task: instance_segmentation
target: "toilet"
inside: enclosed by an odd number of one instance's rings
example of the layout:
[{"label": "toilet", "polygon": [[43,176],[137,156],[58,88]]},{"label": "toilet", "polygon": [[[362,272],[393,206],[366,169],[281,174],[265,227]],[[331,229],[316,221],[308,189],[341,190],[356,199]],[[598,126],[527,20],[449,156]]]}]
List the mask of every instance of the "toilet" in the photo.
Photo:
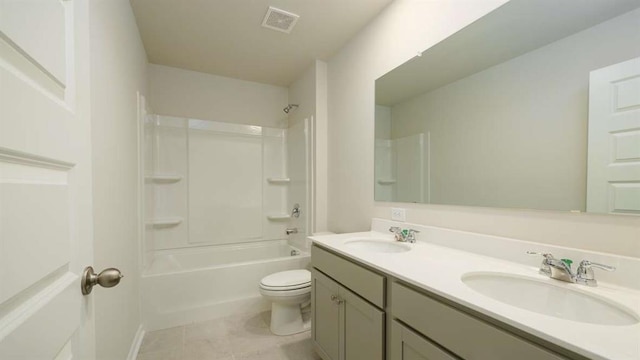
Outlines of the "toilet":
[{"label": "toilet", "polygon": [[280,335],[289,335],[306,331],[310,329],[310,321],[304,322],[302,316],[302,308],[309,304],[311,295],[311,273],[305,269],[300,270],[292,270],[275,273],[264,277],[260,282],[260,292],[267,300],[271,301],[272,307],[270,329],[273,334]]}]

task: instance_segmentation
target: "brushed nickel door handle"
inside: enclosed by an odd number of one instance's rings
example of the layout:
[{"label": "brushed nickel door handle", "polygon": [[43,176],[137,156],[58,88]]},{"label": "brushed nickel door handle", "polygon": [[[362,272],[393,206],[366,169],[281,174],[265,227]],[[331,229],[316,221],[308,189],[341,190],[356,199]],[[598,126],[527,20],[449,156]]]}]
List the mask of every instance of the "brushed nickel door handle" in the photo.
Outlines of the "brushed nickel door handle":
[{"label": "brushed nickel door handle", "polygon": [[118,285],[123,276],[119,269],[113,268],[108,268],[102,271],[98,274],[95,274],[94,270],[90,265],[84,269],[83,274],[81,280],[81,289],[83,295],[87,295],[91,293],[92,289],[95,285],[99,285],[103,287],[108,288]]}]

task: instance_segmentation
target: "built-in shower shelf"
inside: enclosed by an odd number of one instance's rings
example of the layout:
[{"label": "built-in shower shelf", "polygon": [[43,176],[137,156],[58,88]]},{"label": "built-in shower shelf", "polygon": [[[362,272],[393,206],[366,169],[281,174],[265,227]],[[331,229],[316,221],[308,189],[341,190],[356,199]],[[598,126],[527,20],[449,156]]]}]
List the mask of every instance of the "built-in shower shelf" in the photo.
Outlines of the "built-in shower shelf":
[{"label": "built-in shower shelf", "polygon": [[174,183],[179,181],[182,180],[183,176],[182,175],[168,174],[156,174],[152,175],[148,175],[144,177],[147,182],[160,183]]},{"label": "built-in shower shelf", "polygon": [[396,183],[396,179],[378,179],[377,182],[378,184],[383,185],[391,185]]},{"label": "built-in shower shelf", "polygon": [[176,226],[183,222],[183,219],[179,217],[169,217],[167,218],[162,218],[152,219],[148,221],[147,220],[147,224],[152,226],[156,228],[171,227]]},{"label": "built-in shower shelf", "polygon": [[268,178],[267,181],[272,184],[286,184],[290,183],[290,178]]},{"label": "built-in shower shelf", "polygon": [[292,217],[288,214],[273,214],[267,216],[267,219],[271,221],[285,221],[290,219]]}]

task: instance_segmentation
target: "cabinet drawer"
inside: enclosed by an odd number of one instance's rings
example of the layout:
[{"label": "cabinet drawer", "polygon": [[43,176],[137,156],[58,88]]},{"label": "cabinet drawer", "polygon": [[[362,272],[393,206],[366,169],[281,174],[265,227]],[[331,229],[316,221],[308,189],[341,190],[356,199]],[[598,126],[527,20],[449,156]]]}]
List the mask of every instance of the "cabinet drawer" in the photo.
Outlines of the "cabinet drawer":
[{"label": "cabinet drawer", "polygon": [[385,278],[378,274],[342,258],[314,245],[311,250],[311,257],[313,266],[334,279],[360,296],[380,308],[384,308],[385,298]]},{"label": "cabinet drawer", "polygon": [[392,312],[395,317],[457,355],[467,360],[506,359],[531,360],[552,360],[567,359],[560,356],[519,337],[500,329],[407,287],[397,283],[392,283]]},{"label": "cabinet drawer", "polygon": [[449,353],[419,334],[406,327],[394,320],[392,326],[391,360],[461,360]]}]

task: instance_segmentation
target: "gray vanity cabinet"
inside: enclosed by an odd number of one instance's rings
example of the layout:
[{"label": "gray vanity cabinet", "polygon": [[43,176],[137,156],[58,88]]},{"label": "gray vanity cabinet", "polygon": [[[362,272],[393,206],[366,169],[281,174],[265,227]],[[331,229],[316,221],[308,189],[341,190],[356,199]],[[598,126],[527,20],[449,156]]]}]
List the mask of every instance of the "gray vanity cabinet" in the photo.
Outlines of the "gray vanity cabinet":
[{"label": "gray vanity cabinet", "polygon": [[391,360],[458,360],[460,359],[444,350],[435,344],[409,328],[394,320],[391,326]]},{"label": "gray vanity cabinet", "polygon": [[[334,273],[335,278],[330,277],[321,270],[332,272],[344,266],[359,266],[352,263],[344,264],[344,259],[320,249],[313,249],[312,254],[316,256],[312,272],[312,341],[315,349],[324,360],[382,360],[386,357],[384,353],[385,335],[385,312],[346,287],[342,280],[347,283],[352,281],[353,271],[340,274]],[[375,273],[371,273],[370,281],[385,280]],[[377,287],[369,284],[367,288]]]},{"label": "gray vanity cabinet", "polygon": [[385,275],[355,261],[314,244],[311,249],[312,273],[312,342],[316,351],[325,360],[438,360],[504,360],[508,359],[529,360],[584,360],[588,359],[566,349],[514,328],[496,320],[389,275]]},{"label": "gray vanity cabinet", "polygon": [[[467,360],[508,359],[531,360],[566,360],[567,358],[531,342],[519,336],[501,329],[435,299],[420,291],[415,290],[402,284],[394,282],[391,287],[392,299],[392,313],[395,318],[418,332],[452,354]],[[401,341],[393,337],[393,347],[397,347],[396,342]],[[401,356],[391,360],[407,359]],[[443,359],[455,359],[455,357],[445,358]]]},{"label": "gray vanity cabinet", "polygon": [[344,304],[337,304],[337,297],[340,290],[339,284],[314,269],[312,269],[312,337],[314,345],[318,353],[326,360],[338,360],[343,358],[343,330]]}]

